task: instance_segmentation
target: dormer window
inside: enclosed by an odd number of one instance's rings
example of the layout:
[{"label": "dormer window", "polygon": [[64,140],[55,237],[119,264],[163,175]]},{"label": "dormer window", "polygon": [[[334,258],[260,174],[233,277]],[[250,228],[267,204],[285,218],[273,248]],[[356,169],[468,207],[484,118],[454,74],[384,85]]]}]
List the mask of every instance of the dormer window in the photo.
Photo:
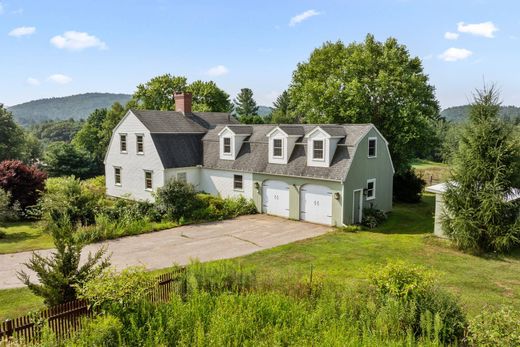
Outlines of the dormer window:
[{"label": "dormer window", "polygon": [[224,138],[223,139],[223,153],[226,154],[231,154],[231,138],[227,137],[226,137]]},{"label": "dormer window", "polygon": [[281,139],[274,139],[273,142],[273,157],[278,158],[284,157],[283,156],[283,140]]},{"label": "dormer window", "polygon": [[323,160],[324,158],[324,141],[322,140],[313,140],[313,159],[316,160]]},{"label": "dormer window", "polygon": [[368,140],[368,157],[371,158],[375,158],[377,155],[377,138],[375,137],[370,137]]}]

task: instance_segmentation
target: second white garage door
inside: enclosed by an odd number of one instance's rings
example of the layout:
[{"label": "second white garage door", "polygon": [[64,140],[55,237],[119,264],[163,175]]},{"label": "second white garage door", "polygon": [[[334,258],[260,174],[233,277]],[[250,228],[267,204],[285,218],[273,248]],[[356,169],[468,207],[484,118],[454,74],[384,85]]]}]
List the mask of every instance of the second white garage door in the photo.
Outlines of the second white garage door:
[{"label": "second white garage door", "polygon": [[289,186],[285,182],[279,181],[269,180],[263,183],[262,199],[263,212],[268,214],[275,215],[287,218],[289,217]]},{"label": "second white garage door", "polygon": [[301,187],[300,200],[300,204],[301,220],[322,224],[331,225],[332,223],[332,193],[330,189],[324,186],[316,185],[305,185]]}]

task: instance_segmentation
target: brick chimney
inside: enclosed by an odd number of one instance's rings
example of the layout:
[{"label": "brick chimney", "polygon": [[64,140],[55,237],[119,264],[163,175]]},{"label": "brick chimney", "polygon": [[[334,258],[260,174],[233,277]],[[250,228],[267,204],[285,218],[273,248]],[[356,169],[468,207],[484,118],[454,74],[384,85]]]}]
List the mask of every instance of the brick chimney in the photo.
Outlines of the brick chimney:
[{"label": "brick chimney", "polygon": [[175,110],[176,112],[180,112],[186,115],[186,114],[190,114],[192,111],[192,94],[188,92],[175,92],[174,96],[175,106]]}]

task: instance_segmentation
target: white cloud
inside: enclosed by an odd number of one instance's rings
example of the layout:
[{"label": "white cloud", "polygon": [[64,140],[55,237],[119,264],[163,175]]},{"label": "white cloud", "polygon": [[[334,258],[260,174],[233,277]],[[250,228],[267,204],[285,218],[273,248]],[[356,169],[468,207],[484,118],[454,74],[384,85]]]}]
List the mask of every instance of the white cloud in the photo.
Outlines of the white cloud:
[{"label": "white cloud", "polygon": [[225,75],[229,73],[229,69],[223,65],[219,65],[212,67],[206,71],[206,74],[213,77],[216,77]]},{"label": "white cloud", "polygon": [[65,49],[73,51],[79,51],[88,48],[108,49],[106,44],[98,38],[85,32],[67,31],[62,35],[58,35],[51,38],[50,43],[57,47],[61,49]]},{"label": "white cloud", "polygon": [[459,35],[458,33],[448,32],[447,31],[444,35],[444,38],[450,40],[454,40],[458,39]]},{"label": "white cloud", "polygon": [[4,8],[1,2],[0,3],[0,15],[4,13]]},{"label": "white cloud", "polygon": [[469,50],[462,48],[453,48],[453,47],[448,49],[438,56],[440,60],[441,59],[448,62],[452,62],[460,60],[463,60],[471,56],[474,53]]},{"label": "white cloud", "polygon": [[60,74],[53,74],[47,78],[48,80],[58,84],[62,84],[62,85],[70,83],[72,80],[72,78],[66,75]]},{"label": "white cloud", "polygon": [[480,36],[488,38],[493,38],[495,32],[499,30],[492,21],[485,22],[476,24],[466,24],[463,22],[459,22],[457,25],[457,30],[462,33],[468,33],[473,35]]},{"label": "white cloud", "polygon": [[27,79],[27,83],[33,86],[37,86],[40,85],[40,81],[39,80],[35,78],[30,77],[28,78]]},{"label": "white cloud", "polygon": [[320,15],[321,13],[315,10],[311,9],[296,15],[290,19],[289,26],[294,26],[314,16]]},{"label": "white cloud", "polygon": [[8,33],[9,36],[18,37],[32,35],[36,30],[36,28],[35,27],[31,27],[21,26],[23,27],[19,27],[12,30]]}]

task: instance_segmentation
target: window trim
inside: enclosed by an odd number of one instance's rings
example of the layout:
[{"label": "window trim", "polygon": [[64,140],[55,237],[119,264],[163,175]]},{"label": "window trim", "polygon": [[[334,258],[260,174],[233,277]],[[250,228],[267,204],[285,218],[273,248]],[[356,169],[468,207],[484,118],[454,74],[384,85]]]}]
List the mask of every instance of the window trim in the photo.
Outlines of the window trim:
[{"label": "window trim", "polygon": [[[229,156],[227,155],[232,155],[232,144],[231,137],[227,136],[226,136],[222,138],[222,151],[223,155]],[[226,149],[226,146],[229,146],[229,150],[227,153]],[[226,140],[229,140],[229,145],[226,145]]]},{"label": "window trim", "polygon": [[[238,174],[234,174],[233,177],[233,189],[236,191],[244,191],[243,184],[243,175]],[[237,187],[237,178],[240,177],[240,187]]]},{"label": "window trim", "polygon": [[[144,134],[136,134],[136,154],[140,155],[144,155]],[[141,140],[142,150],[140,153],[139,148],[139,137],[141,137]]]},{"label": "window trim", "polygon": [[[367,152],[368,158],[377,158],[377,137],[369,137],[368,140]],[[373,140],[374,140],[375,144],[374,149],[374,154],[372,157],[370,154],[370,141]]]},{"label": "window trim", "polygon": [[[114,184],[117,186],[122,186],[122,168],[119,166],[114,166]],[[117,182],[117,176],[119,176],[119,182]],[[118,175],[117,170],[119,170],[119,174]]]},{"label": "window trim", "polygon": [[[144,170],[144,185],[145,191],[153,191],[153,170]],[[150,188],[147,187],[147,174],[150,174]]]},{"label": "window trim", "polygon": [[[284,150],[284,143],[283,138],[274,138],[272,141],[272,157],[275,158],[279,158],[279,159],[284,157],[283,148]],[[276,155],[275,152],[276,149],[280,148],[280,155]],[[278,147],[275,146],[275,141],[280,141],[280,146]]]},{"label": "window trim", "polygon": [[[120,139],[119,137],[120,143],[119,141],[120,147],[120,153],[127,154],[128,152],[128,138],[127,133],[120,133],[119,135]],[[122,149],[123,143],[122,139],[124,136],[124,140],[125,150]]]},{"label": "window trim", "polygon": [[[366,200],[372,200],[376,199],[376,179],[374,178],[367,180],[367,191]],[[369,197],[368,194],[369,189],[368,187],[369,183],[373,183],[372,196]]]},{"label": "window trim", "polygon": [[[325,161],[325,139],[313,139],[312,142],[312,160],[317,161]],[[322,143],[321,154],[322,152],[322,157],[320,158],[316,158],[315,155],[315,142],[320,142]],[[318,150],[320,150],[319,148]]]},{"label": "window trim", "polygon": [[[185,171],[180,171],[182,172],[177,172],[176,175],[176,180],[182,182],[187,183],[188,181],[187,176],[187,172]],[[179,179],[179,175],[184,175],[184,179]]]}]

